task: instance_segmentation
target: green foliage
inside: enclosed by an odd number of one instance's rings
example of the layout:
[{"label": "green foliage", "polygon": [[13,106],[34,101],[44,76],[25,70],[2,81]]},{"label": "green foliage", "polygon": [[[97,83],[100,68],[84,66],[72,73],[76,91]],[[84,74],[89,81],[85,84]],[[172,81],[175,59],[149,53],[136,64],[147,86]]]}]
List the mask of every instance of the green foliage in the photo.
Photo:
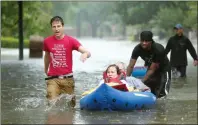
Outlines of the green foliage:
[{"label": "green foliage", "polygon": [[44,36],[49,35],[49,34],[51,30],[50,24],[51,14],[52,6],[51,2],[37,1],[26,1],[22,2],[24,3],[24,36],[28,37],[28,39],[30,35],[39,35]]},{"label": "green foliage", "polygon": [[130,19],[129,15],[130,17],[130,10],[131,10],[133,6],[133,2],[134,3],[136,2],[128,1],[118,1],[120,2],[115,2],[114,5],[116,7],[113,8],[115,12],[115,13],[119,14],[122,20],[123,25],[124,24],[128,24],[128,23]]},{"label": "green foliage", "polygon": [[165,6],[173,5],[175,3],[171,2],[167,2],[151,1],[142,1],[138,2],[132,1],[122,1],[120,2],[116,2],[115,5],[115,12],[119,14],[122,18],[123,23],[126,24],[136,25],[137,24],[143,24],[149,22],[157,13],[160,7]]},{"label": "green foliage", "polygon": [[[142,28],[145,25],[144,29],[149,29],[158,28],[161,32],[165,32],[165,34],[169,34],[172,33],[172,28],[176,23],[180,23],[184,25],[184,27],[185,27],[196,30],[197,26],[197,2],[175,1],[139,1],[141,2],[133,1],[122,1],[118,2],[113,3],[115,7],[114,9],[117,14],[119,14],[122,20],[123,24],[132,25],[141,25]],[[138,29],[136,30],[140,30],[142,29]]]},{"label": "green foliage", "polygon": [[70,2],[70,7],[69,5],[67,11],[65,11],[65,19],[64,17],[65,23],[66,25],[70,25],[76,27],[76,19],[77,13],[79,10],[78,2]]},{"label": "green foliage", "polygon": [[[1,47],[4,48],[18,48],[19,46],[19,40],[17,38],[11,37],[1,37]],[[24,48],[29,48],[29,40],[25,39],[24,42]]]},{"label": "green foliage", "polygon": [[76,14],[77,15],[76,18],[77,22],[78,20],[77,25],[81,26],[79,25],[84,21],[88,22],[91,25],[92,37],[96,37],[97,33],[97,31],[98,27],[102,25],[103,23],[109,19],[109,15],[113,12],[111,11],[112,9],[111,7],[112,3],[110,2],[79,2],[78,5],[79,7]]},{"label": "green foliage", "polygon": [[[139,24],[143,24],[149,21],[156,13],[159,7],[159,5],[157,6],[158,3],[156,2],[139,2],[136,6],[132,6],[134,7],[132,8],[129,16],[130,18],[128,22],[128,24],[133,24],[131,25]],[[146,10],[148,11],[145,11]]]},{"label": "green foliage", "polygon": [[[23,26],[24,32],[24,36],[25,38],[29,38],[30,35],[37,34],[44,36],[48,35],[50,33],[49,27],[50,29],[49,21],[51,17],[51,11],[52,5],[51,7],[51,2],[43,2],[39,1],[35,2],[31,1],[23,1],[23,22],[24,28]],[[1,11],[2,9],[1,17],[2,15],[1,22],[2,29],[1,32],[2,36],[7,36],[18,37],[18,2],[16,1],[2,1],[1,4]]]},{"label": "green foliage", "polygon": [[[159,12],[157,14],[154,19],[155,19],[155,23],[154,25],[162,28],[163,29],[167,30],[171,28],[172,30],[174,26],[174,25],[178,23],[182,23],[182,22],[186,16],[180,8],[160,8]],[[180,16],[181,15],[183,16]]]},{"label": "green foliage", "polygon": [[180,23],[185,27],[183,28],[187,28],[188,30],[197,25],[197,9],[195,5],[194,9],[191,9],[191,6],[186,3],[188,2],[175,2],[175,5],[177,5],[177,7],[173,6],[167,7],[163,7],[158,10],[156,17],[155,15],[151,22],[150,23],[153,27],[157,27],[157,28],[161,29],[161,30],[166,36],[170,36],[173,32],[173,28],[175,24]]},{"label": "green foliage", "polygon": [[53,1],[51,2],[52,4],[53,9],[52,14],[54,16],[60,16],[65,20],[69,20],[67,17],[68,11],[74,8],[77,4],[77,2],[65,1]]},{"label": "green foliage", "polygon": [[1,4],[1,35],[4,36],[11,36],[16,37],[18,32],[17,30],[18,28],[18,16],[17,12],[18,14],[18,9],[17,2],[15,1],[2,1]]},{"label": "green foliage", "polygon": [[187,2],[187,5],[189,9],[186,13],[187,13],[187,17],[183,19],[185,20],[183,22],[184,24],[184,25],[190,29],[195,30],[197,30],[197,20],[198,22],[197,18],[198,20],[197,13],[197,2],[195,1],[190,1],[192,2]]},{"label": "green foliage", "polygon": [[[82,2],[60,1],[23,1],[23,10],[24,38],[29,38],[30,35],[37,35],[45,37],[51,34],[51,27],[49,22],[52,17],[56,15],[63,17],[66,26],[71,26],[76,27],[77,23],[82,23],[84,29],[80,30],[83,32],[89,30],[89,25],[92,32],[95,36],[99,28],[100,32],[111,32],[111,29],[108,29],[113,25],[119,26],[118,34],[122,33],[124,35],[125,28],[129,26],[134,26],[138,25],[136,31],[138,32],[144,28],[150,28],[148,29],[158,28],[158,32],[162,32],[167,34],[172,33],[172,27],[177,23],[181,23],[182,25],[190,30],[197,30],[197,1],[190,1],[192,2],[184,1],[127,1],[105,2]],[[1,35],[5,37],[18,37],[18,5],[17,1],[1,1]],[[108,28],[105,26],[108,22]]]}]

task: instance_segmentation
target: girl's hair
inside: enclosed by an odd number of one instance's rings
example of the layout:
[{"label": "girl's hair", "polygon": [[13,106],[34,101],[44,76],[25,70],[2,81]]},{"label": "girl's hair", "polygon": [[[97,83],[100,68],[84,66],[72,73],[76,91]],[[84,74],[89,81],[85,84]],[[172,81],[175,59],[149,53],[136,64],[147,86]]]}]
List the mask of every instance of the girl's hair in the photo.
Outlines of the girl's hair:
[{"label": "girl's hair", "polygon": [[109,68],[111,67],[115,67],[118,75],[122,74],[121,73],[118,66],[116,64],[112,64],[108,66],[105,72],[107,73]]}]

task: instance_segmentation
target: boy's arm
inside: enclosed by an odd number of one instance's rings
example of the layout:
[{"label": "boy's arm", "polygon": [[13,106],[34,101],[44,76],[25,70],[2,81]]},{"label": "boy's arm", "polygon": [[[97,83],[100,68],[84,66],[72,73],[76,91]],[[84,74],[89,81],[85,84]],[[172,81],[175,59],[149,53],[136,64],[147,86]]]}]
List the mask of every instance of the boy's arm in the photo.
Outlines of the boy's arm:
[{"label": "boy's arm", "polygon": [[87,58],[91,57],[91,53],[86,49],[82,46],[81,45],[78,49],[79,52],[82,53],[82,54],[80,58],[80,59],[83,63]]},{"label": "boy's arm", "polygon": [[49,66],[50,55],[49,52],[45,51],[44,60],[44,71],[47,76],[47,74]]}]

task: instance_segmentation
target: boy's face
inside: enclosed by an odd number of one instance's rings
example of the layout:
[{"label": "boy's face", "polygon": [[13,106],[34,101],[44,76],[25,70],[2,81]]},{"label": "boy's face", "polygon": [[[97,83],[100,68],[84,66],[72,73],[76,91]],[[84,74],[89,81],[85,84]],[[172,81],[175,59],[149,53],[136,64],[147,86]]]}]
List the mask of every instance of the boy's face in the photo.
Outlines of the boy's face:
[{"label": "boy's face", "polygon": [[55,21],[53,22],[52,23],[52,31],[53,31],[55,36],[58,38],[60,38],[64,33],[64,28],[61,22],[59,21]]},{"label": "boy's face", "polygon": [[117,71],[115,67],[109,67],[107,71],[107,77],[112,78],[116,78],[118,76]]}]

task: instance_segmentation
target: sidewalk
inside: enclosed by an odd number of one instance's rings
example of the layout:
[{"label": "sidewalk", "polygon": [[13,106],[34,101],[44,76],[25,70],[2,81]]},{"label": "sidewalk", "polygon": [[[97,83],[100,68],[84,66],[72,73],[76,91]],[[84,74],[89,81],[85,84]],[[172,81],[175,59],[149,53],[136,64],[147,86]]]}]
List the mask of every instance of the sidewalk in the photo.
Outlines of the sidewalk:
[{"label": "sidewalk", "polygon": [[[15,49],[15,48],[14,49],[10,49],[10,48],[1,48],[1,61],[3,61],[3,60],[19,60],[19,49]],[[28,48],[23,49],[23,57],[24,57],[24,59],[30,59],[29,57],[29,49]],[[31,58],[31,59],[34,59],[34,58]],[[35,59],[38,59],[38,58],[35,58]],[[40,57],[39,59],[41,59]]]}]

